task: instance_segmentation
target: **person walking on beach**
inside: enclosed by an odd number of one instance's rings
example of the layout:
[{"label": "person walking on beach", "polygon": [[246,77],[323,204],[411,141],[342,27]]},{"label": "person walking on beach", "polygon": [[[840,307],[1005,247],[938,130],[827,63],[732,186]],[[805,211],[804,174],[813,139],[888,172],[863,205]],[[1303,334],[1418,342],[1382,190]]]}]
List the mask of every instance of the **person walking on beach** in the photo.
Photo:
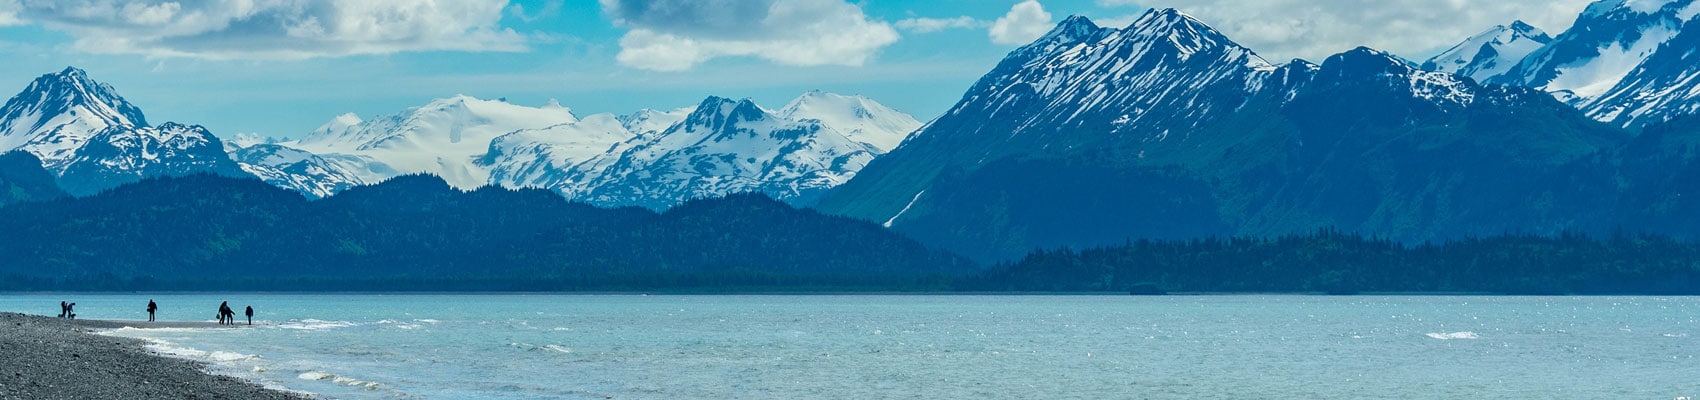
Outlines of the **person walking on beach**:
[{"label": "person walking on beach", "polygon": [[218,313],[220,324],[226,324],[228,323],[233,324],[233,312],[228,305],[228,301],[224,302],[221,302]]},{"label": "person walking on beach", "polygon": [[254,314],[254,309],[250,306],[245,306],[245,313],[248,321],[248,325],[252,326],[252,318]]},{"label": "person walking on beach", "polygon": [[61,312],[58,316],[58,318],[66,318],[68,311],[68,303],[62,300],[61,305]]},{"label": "person walking on beach", "polygon": [[148,304],[146,310],[149,316],[149,322],[155,322],[155,313],[157,309],[157,305],[153,299],[150,299]]},{"label": "person walking on beach", "polygon": [[67,305],[65,310],[66,318],[73,319],[77,318],[74,312],[74,308],[76,303],[72,302]]}]

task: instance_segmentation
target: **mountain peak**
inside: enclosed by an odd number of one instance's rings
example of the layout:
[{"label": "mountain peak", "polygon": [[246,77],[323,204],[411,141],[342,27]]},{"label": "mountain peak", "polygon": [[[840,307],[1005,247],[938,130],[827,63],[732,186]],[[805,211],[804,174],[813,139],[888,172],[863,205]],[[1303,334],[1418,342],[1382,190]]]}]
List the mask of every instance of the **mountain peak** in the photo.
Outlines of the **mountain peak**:
[{"label": "mountain peak", "polygon": [[1530,54],[1553,41],[1552,37],[1540,29],[1519,20],[1507,25],[1497,25],[1471,37],[1422,63],[1421,68],[1427,70],[1452,73],[1470,77],[1483,82],[1513,68]]},{"label": "mountain peak", "polygon": [[86,71],[72,66],[68,66],[56,75],[80,79],[87,79],[87,75]]},{"label": "mountain peak", "polygon": [[1515,20],[1509,26],[1510,29],[1516,32],[1523,33],[1537,33],[1544,36],[1546,32],[1529,24],[1521,20]]},{"label": "mountain peak", "polygon": [[[1100,37],[1106,32],[1111,30],[1100,27],[1086,17],[1078,15],[1071,15],[1060,22],[1050,31],[1033,42],[1023,47],[1025,49],[1042,49],[1037,51],[1042,53],[1047,51],[1042,50],[1054,45],[1070,45],[1076,43],[1092,41]],[[1035,52],[1031,50],[1025,51],[1017,50],[1017,54]]]},{"label": "mountain peak", "polygon": [[30,149],[50,162],[60,162],[61,158],[69,155],[67,146],[74,147],[97,132],[110,127],[146,127],[147,123],[140,109],[124,100],[111,86],[90,79],[85,71],[74,67],[68,67],[63,70],[39,76],[22,91],[0,106],[0,148],[14,149],[31,142],[41,144]]},{"label": "mountain peak", "polygon": [[1327,71],[1332,71],[1342,77],[1357,77],[1387,75],[1392,74],[1397,75],[1408,74],[1414,70],[1405,60],[1382,50],[1361,46],[1351,50],[1331,56],[1322,64],[1322,70]]}]

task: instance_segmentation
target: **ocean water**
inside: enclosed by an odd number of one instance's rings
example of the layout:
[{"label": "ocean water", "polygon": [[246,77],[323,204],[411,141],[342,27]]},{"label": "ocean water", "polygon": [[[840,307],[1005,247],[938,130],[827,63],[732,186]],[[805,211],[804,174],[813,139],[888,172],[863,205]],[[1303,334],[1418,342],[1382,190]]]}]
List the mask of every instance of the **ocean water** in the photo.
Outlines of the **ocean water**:
[{"label": "ocean water", "polygon": [[[209,362],[213,370],[276,387],[340,399],[872,399],[1383,398],[1673,399],[1700,395],[1700,298],[1684,297],[971,296],[336,295],[227,295],[152,295],[161,304],[161,320],[212,320],[219,300],[257,308],[256,327],[249,329],[120,329],[107,334],[151,340],[160,352]],[[0,310],[53,315],[60,300],[76,301],[82,318],[145,319],[146,295],[0,295]]]}]

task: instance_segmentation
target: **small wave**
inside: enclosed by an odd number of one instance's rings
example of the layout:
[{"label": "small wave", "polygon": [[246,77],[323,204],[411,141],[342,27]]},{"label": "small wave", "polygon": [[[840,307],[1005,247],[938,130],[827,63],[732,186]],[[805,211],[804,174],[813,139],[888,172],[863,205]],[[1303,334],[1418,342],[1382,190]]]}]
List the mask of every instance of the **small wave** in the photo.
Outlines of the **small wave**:
[{"label": "small wave", "polygon": [[187,328],[181,327],[155,328],[120,327],[118,328],[96,331],[93,333],[111,336],[132,337],[139,335],[153,333],[175,333],[204,332],[221,329],[212,327],[200,328]]},{"label": "small wave", "polygon": [[564,346],[552,344],[546,345],[536,345],[525,343],[514,342],[509,344],[509,346],[523,350],[530,351],[559,352],[557,353],[572,353],[572,349]]},{"label": "small wave", "polygon": [[369,390],[376,390],[382,387],[380,383],[350,378],[330,373],[318,371],[306,371],[297,376],[298,379],[310,381],[329,381],[333,383],[354,387],[360,387]]},{"label": "small wave", "polygon": [[313,319],[303,319],[301,320],[292,320],[276,325],[277,327],[285,329],[304,330],[321,330],[343,328],[357,326],[355,323],[346,321],[329,321]]},{"label": "small wave", "polygon": [[1463,331],[1462,332],[1440,333],[1427,333],[1426,336],[1430,338],[1441,340],[1470,339],[1479,339],[1479,336],[1475,332]]},{"label": "small wave", "polygon": [[1689,334],[1685,333],[1668,333],[1660,335],[1669,338],[1684,338],[1689,337]]},{"label": "small wave", "polygon": [[441,321],[434,319],[415,319],[414,321],[416,322],[434,324],[440,323]]}]

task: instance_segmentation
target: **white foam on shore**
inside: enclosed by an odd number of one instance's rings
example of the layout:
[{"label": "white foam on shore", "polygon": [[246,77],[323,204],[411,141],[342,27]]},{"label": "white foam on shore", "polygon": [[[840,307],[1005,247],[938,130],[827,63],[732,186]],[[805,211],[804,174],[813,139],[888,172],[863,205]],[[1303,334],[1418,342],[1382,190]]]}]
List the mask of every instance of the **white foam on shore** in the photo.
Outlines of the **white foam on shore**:
[{"label": "white foam on shore", "polygon": [[[160,356],[192,361],[208,365],[207,373],[235,378],[258,385],[270,390],[292,393],[305,397],[314,398],[318,394],[286,387],[278,383],[264,379],[257,374],[270,370],[263,362],[269,361],[260,356],[223,351],[206,351],[177,345],[161,339],[139,336],[147,333],[174,332],[207,332],[221,328],[142,328],[122,327],[118,328],[91,332],[98,335],[138,339],[144,342],[144,348]],[[244,364],[254,364],[246,370],[252,374],[240,373]]]},{"label": "white foam on shore", "polygon": [[1479,339],[1479,337],[1476,333],[1467,331],[1460,331],[1462,332],[1439,333],[1426,333],[1427,337],[1439,340],[1475,339]]}]

